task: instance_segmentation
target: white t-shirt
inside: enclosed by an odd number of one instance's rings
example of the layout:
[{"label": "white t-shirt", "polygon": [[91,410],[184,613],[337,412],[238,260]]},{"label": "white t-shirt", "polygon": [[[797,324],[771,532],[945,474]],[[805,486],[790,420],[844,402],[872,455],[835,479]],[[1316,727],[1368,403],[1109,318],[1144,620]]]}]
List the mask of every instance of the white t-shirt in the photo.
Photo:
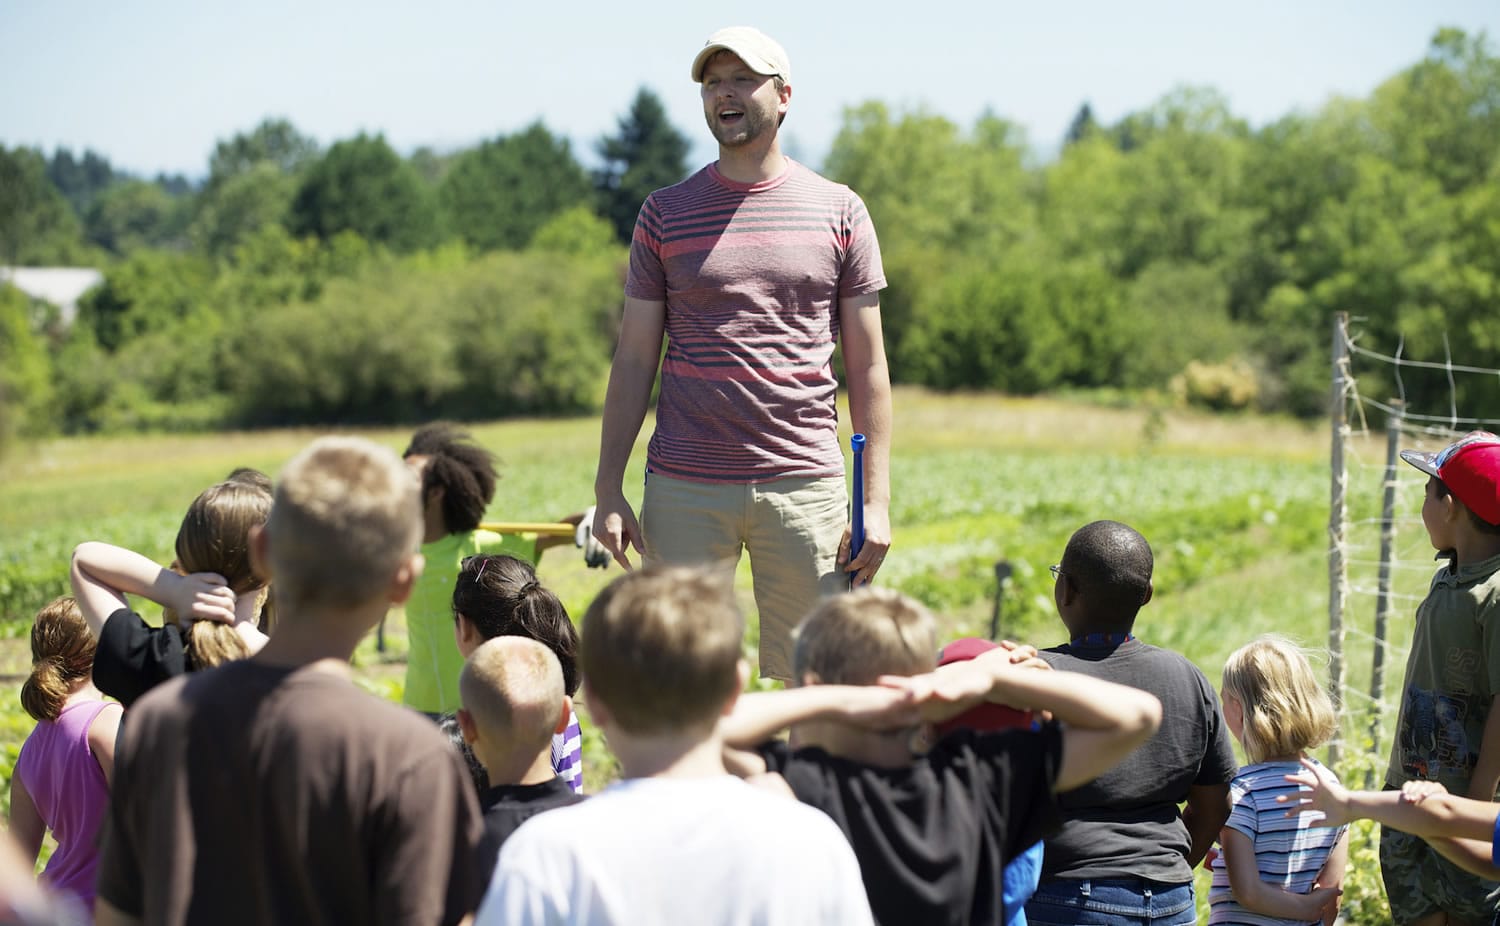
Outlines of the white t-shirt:
[{"label": "white t-shirt", "polygon": [[856,859],[848,842],[829,817],[790,798],[762,791],[730,776],[699,779],[637,779],[617,783],[583,803],[542,813],[524,823],[506,842],[476,919],[476,926],[511,926],[515,924],[645,924],[711,923],[732,926],[759,924],[869,924],[873,922]]}]

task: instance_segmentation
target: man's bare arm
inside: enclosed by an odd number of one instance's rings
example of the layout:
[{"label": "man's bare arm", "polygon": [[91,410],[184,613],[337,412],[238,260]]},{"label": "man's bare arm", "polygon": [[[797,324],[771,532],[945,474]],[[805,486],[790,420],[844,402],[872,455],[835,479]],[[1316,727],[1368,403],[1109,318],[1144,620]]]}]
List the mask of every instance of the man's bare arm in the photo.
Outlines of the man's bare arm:
[{"label": "man's bare arm", "polygon": [[623,486],[624,472],[644,420],[660,362],[660,355],[665,326],[665,303],[626,297],[619,340],[611,367],[602,420],[600,451],[595,483],[596,509],[593,534],[625,569],[631,568],[627,550],[633,546],[638,553],[643,552],[643,542],[636,514],[624,496]]}]

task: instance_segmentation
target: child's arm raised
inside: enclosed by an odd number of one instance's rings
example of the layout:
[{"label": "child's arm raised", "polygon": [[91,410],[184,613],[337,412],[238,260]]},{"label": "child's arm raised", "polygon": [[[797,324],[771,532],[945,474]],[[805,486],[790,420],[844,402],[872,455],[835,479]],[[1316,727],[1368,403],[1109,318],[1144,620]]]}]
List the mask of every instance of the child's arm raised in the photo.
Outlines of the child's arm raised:
[{"label": "child's arm raised", "polygon": [[743,764],[749,754],[744,752],[796,724],[819,719],[830,719],[877,729],[891,729],[915,725],[920,720],[912,692],[904,687],[832,685],[810,685],[781,691],[749,693],[739,698],[731,714],[720,723],[720,732],[727,750],[740,752],[736,757],[736,773],[764,771],[764,767],[747,769]]},{"label": "child's arm raised", "polygon": [[138,553],[106,543],[91,541],[79,545],[72,555],[70,578],[75,598],[91,630],[98,636],[110,614],[129,605],[125,595],[136,594],[175,610],[186,619],[205,619],[233,623],[235,594],[226,586],[224,578],[214,573],[199,573],[183,576],[162,567]]},{"label": "child's arm raised", "polygon": [[1357,819],[1369,819],[1427,840],[1440,853],[1470,872],[1491,878],[1500,877],[1500,868],[1493,864],[1492,845],[1500,805],[1455,796],[1438,790],[1436,783],[1423,783],[1427,788],[1414,791],[1348,791],[1325,770],[1303,760],[1304,771],[1286,778],[1304,788],[1298,795],[1284,795],[1277,800],[1291,805],[1288,816],[1307,809],[1325,814],[1326,825],[1339,825]]},{"label": "child's arm raised", "polygon": [[1062,758],[1054,788],[1059,792],[1082,786],[1117,764],[1154,734],[1161,724],[1161,704],[1155,696],[1138,689],[1071,672],[1041,671],[1012,663],[1012,653],[998,648],[966,662],[948,664],[925,676],[908,679],[882,678],[882,683],[911,686],[927,720],[946,720],[985,700],[1023,709],[1051,712],[1054,718],[1064,724]]}]

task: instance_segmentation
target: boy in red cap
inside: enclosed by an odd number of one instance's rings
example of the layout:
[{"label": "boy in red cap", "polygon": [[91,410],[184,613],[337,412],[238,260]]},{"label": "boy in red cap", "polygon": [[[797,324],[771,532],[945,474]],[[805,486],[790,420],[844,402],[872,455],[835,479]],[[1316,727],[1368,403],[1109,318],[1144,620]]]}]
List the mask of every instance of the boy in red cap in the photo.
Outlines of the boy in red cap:
[{"label": "boy in red cap", "polygon": [[[1494,710],[1500,690],[1500,437],[1476,430],[1436,453],[1405,450],[1401,458],[1429,475],[1421,514],[1431,543],[1448,562],[1434,575],[1428,594],[1417,609],[1396,734],[1386,778],[1386,787],[1397,788],[1412,780],[1439,781],[1452,793],[1492,802],[1500,781],[1500,710]],[[1462,872],[1415,835],[1384,827],[1380,847],[1382,874],[1395,923],[1434,926],[1449,923],[1490,922],[1500,910],[1500,883]]]}]

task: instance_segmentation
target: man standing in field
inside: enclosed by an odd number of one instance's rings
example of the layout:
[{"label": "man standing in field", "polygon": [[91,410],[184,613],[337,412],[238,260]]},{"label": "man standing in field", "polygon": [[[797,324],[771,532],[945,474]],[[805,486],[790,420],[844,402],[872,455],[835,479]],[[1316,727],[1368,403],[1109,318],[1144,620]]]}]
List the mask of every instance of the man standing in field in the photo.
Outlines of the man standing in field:
[{"label": "man standing in field", "polygon": [[[779,44],[754,28],[732,26],[712,35],[691,64],[709,128],[719,144],[719,159],[683,182],[654,192],[642,207],[633,236],[622,326],[606,397],[596,487],[596,536],[627,569],[629,546],[651,561],[678,563],[737,560],[743,548],[750,552],[760,619],[760,674],[789,680],[792,629],[819,597],[872,581],[891,540],[889,509],[890,386],[880,324],[878,292],[886,285],[874,228],[859,196],[782,155],[777,134],[792,97],[789,60]],[[865,546],[848,564],[847,494],[838,439],[833,349],[841,339],[853,429],[865,433]],[[660,360],[661,388],[639,523],[622,490],[624,471],[649,403]]]}]

